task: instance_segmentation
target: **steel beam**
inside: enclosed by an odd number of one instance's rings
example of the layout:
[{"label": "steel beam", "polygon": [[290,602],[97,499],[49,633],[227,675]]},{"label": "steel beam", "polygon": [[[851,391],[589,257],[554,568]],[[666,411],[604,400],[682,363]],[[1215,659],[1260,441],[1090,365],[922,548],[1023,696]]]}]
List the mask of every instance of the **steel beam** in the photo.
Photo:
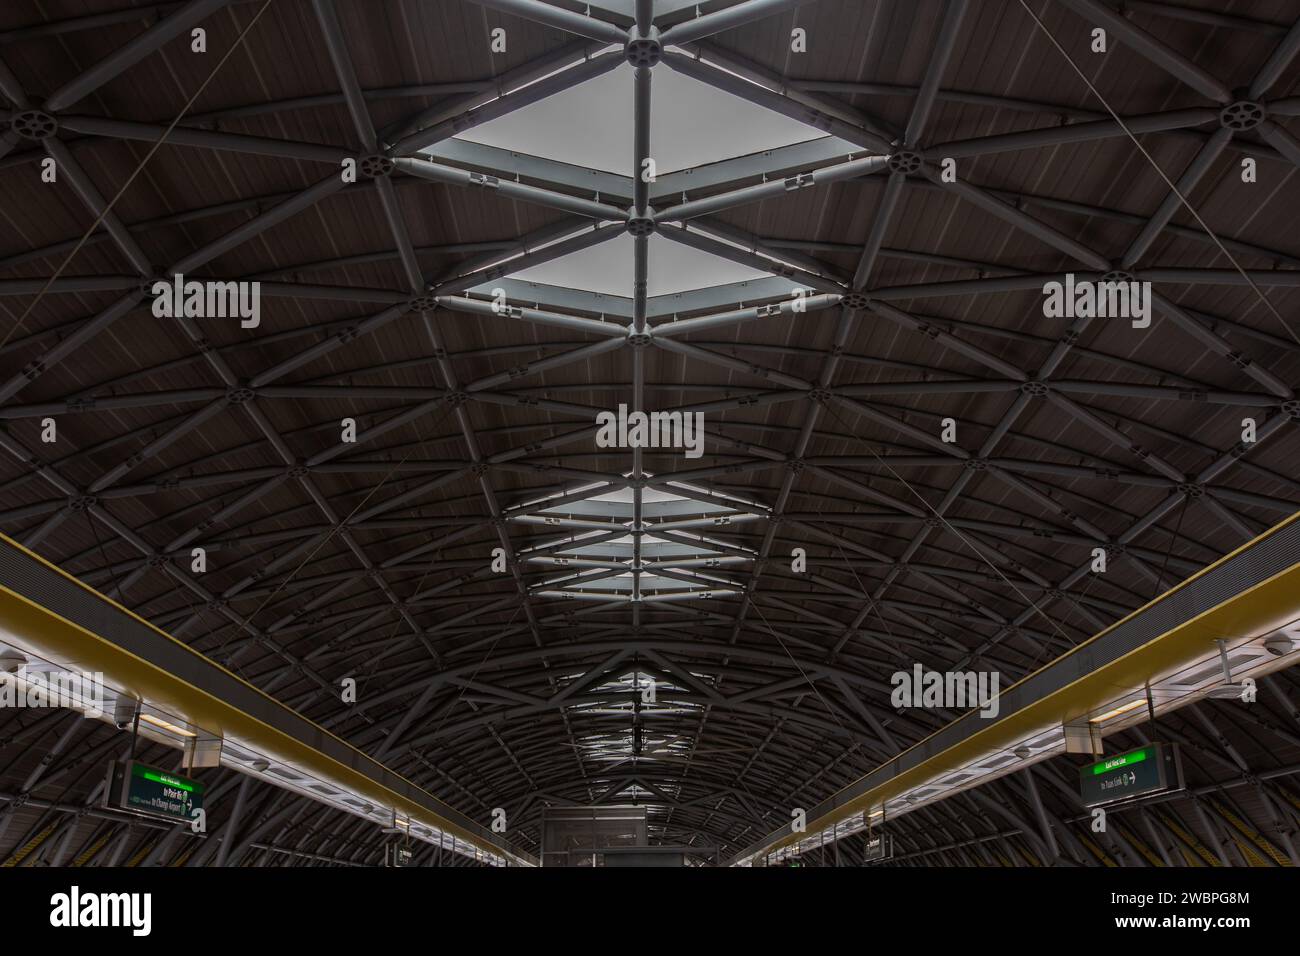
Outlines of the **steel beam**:
[{"label": "steel beam", "polygon": [[[764,108],[783,115],[842,140],[850,149],[855,146],[878,153],[891,152],[889,141],[874,122],[869,125],[866,119],[851,121],[828,112],[829,106],[806,95],[802,96],[783,89],[779,90],[745,80],[728,69],[721,69],[699,58],[668,50],[661,61],[675,71]],[[735,54],[727,54],[729,62]]]},{"label": "steel beam", "polygon": [[460,186],[475,186],[489,189],[505,197],[548,207],[598,220],[624,222],[628,218],[625,210],[606,204],[520,183],[500,180],[496,177],[489,176],[410,157],[397,157],[394,164],[404,171],[426,180]]},{"label": "steel beam", "polygon": [[742,26],[760,19],[782,13],[812,1],[810,0],[743,0],[737,4],[715,12],[684,21],[671,27],[662,35],[663,46],[687,44],[726,30]]},{"label": "steel beam", "polygon": [[[386,153],[393,156],[411,156],[477,126],[506,115],[612,71],[625,61],[619,53],[608,52],[585,59],[561,71],[503,93],[494,99],[430,125],[425,125],[389,146]],[[476,102],[480,97],[472,97],[469,102]]]},{"label": "steel beam", "polygon": [[886,167],[886,157],[873,156],[825,167],[786,178],[732,190],[695,200],[689,200],[656,212],[654,218],[657,223],[676,223],[771,198],[811,186],[857,178],[879,172]]},{"label": "steel beam", "polygon": [[1057,0],[1088,21],[1103,27],[1141,55],[1211,100],[1224,105],[1233,100],[1231,92],[1205,70],[1159,41],[1153,36],[1098,0]]},{"label": "steel beam", "polygon": [[927,70],[918,91],[904,136],[904,144],[909,147],[916,147],[932,110],[944,74],[961,32],[961,26],[967,10],[967,0],[948,0],[944,15]]},{"label": "steel beam", "polygon": [[88,96],[133,65],[159,49],[178,35],[189,32],[191,28],[228,4],[231,0],[192,0],[173,14],[158,22],[77,77],[57,89],[46,98],[44,107],[51,112],[59,112]]},{"label": "steel beam", "polygon": [[584,16],[539,0],[470,0],[480,5],[598,41],[621,44],[627,41],[627,32],[610,22],[589,16]]}]

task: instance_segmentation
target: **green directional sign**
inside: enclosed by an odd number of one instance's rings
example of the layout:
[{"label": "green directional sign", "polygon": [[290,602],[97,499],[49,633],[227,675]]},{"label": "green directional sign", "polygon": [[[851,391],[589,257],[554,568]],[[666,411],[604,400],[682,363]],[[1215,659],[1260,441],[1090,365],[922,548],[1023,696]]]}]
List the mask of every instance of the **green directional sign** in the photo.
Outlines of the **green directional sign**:
[{"label": "green directional sign", "polygon": [[1154,754],[1154,747],[1144,748],[1102,761],[1091,766],[1090,773],[1095,776],[1123,767],[1129,767],[1146,760]]},{"label": "green directional sign", "polygon": [[116,807],[140,814],[174,821],[193,822],[195,811],[202,809],[205,785],[195,780],[135,761],[131,760],[112,766],[110,782],[110,798]]},{"label": "green directional sign", "polygon": [[1183,789],[1181,765],[1177,745],[1154,743],[1143,747],[1102,760],[1080,768],[1081,801],[1088,807],[1100,806],[1167,791]]}]

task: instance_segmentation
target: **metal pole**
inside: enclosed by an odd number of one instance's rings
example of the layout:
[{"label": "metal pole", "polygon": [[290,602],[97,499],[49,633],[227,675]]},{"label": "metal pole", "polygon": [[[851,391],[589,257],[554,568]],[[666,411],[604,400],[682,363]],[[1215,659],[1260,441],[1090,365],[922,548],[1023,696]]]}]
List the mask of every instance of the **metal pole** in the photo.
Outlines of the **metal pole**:
[{"label": "metal pole", "polygon": [[664,47],[671,43],[679,45],[698,40],[710,35],[786,11],[810,2],[812,0],[747,0],[726,9],[689,20],[667,30],[663,36]]},{"label": "metal pole", "polygon": [[617,26],[606,21],[565,10],[539,0],[471,0],[477,4],[570,32],[578,35],[605,42],[622,44],[627,38],[625,32]]},{"label": "metal pole", "polygon": [[180,10],[152,26],[80,75],[57,90],[46,99],[45,109],[52,112],[60,111],[83,99],[137,62],[159,49],[169,41],[228,4],[229,0],[193,0]]}]

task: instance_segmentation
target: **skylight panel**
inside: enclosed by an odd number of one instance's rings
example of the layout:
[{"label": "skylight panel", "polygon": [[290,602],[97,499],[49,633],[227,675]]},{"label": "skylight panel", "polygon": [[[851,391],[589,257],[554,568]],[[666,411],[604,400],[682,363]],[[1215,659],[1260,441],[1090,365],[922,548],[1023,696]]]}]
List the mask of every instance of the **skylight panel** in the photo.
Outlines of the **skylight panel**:
[{"label": "skylight panel", "polygon": [[[616,174],[631,175],[634,159],[629,145],[633,137],[633,68],[625,63],[607,74],[459,134],[459,139]],[[652,151],[661,174],[824,137],[825,133],[665,68],[655,72],[651,133]]]},{"label": "skylight panel", "polygon": [[[606,295],[629,296],[633,282],[633,237],[623,234],[596,245],[514,273],[512,277],[517,280],[574,289]],[[649,241],[648,296],[666,295],[769,277],[772,273],[761,271],[681,244],[659,236],[650,236]]]}]

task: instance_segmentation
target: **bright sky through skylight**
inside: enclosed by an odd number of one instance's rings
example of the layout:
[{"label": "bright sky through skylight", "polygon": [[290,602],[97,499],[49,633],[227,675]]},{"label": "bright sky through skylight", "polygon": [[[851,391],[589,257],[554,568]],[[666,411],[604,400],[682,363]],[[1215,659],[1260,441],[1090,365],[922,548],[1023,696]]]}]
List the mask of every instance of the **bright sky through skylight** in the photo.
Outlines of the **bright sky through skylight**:
[{"label": "bright sky through skylight", "polygon": [[[515,273],[513,279],[626,297],[631,295],[633,284],[633,238],[625,233],[597,245]],[[648,295],[664,295],[765,277],[771,275],[689,247],[653,234],[649,239]]]},{"label": "bright sky through skylight", "polygon": [[[691,541],[674,541],[655,535],[655,525],[659,522],[726,514],[734,520],[755,520],[764,513],[761,506],[748,511],[744,500],[729,495],[713,504],[680,495],[672,485],[642,489],[643,516],[648,532],[641,540],[641,558],[644,563],[639,583],[641,595],[678,595],[726,588],[731,584],[725,572],[693,566],[674,568],[674,559],[717,558],[719,567],[737,564],[737,558],[721,551],[721,543],[709,537],[705,528],[685,532]],[[614,598],[632,599],[634,577],[632,569],[636,539],[630,531],[635,499],[632,489],[625,487],[609,489],[606,483],[595,483],[575,491],[590,491],[590,496],[578,501],[566,500],[548,509],[544,498],[528,504],[539,506],[527,509],[530,516],[576,517],[611,522],[629,529],[629,533],[607,540],[602,531],[576,532],[570,544],[555,551],[557,559],[582,558],[616,562],[627,568],[557,568],[554,576],[536,586],[545,592],[553,590]],[[656,568],[671,569],[687,577],[656,574]],[[703,494],[704,489],[682,483],[680,489]]]},{"label": "bright sky through skylight", "polygon": [[[459,139],[630,176],[633,164],[633,68],[626,62],[611,72],[460,134]],[[822,132],[665,68],[655,69],[652,84],[651,134],[652,152],[660,174],[823,137]]]}]

